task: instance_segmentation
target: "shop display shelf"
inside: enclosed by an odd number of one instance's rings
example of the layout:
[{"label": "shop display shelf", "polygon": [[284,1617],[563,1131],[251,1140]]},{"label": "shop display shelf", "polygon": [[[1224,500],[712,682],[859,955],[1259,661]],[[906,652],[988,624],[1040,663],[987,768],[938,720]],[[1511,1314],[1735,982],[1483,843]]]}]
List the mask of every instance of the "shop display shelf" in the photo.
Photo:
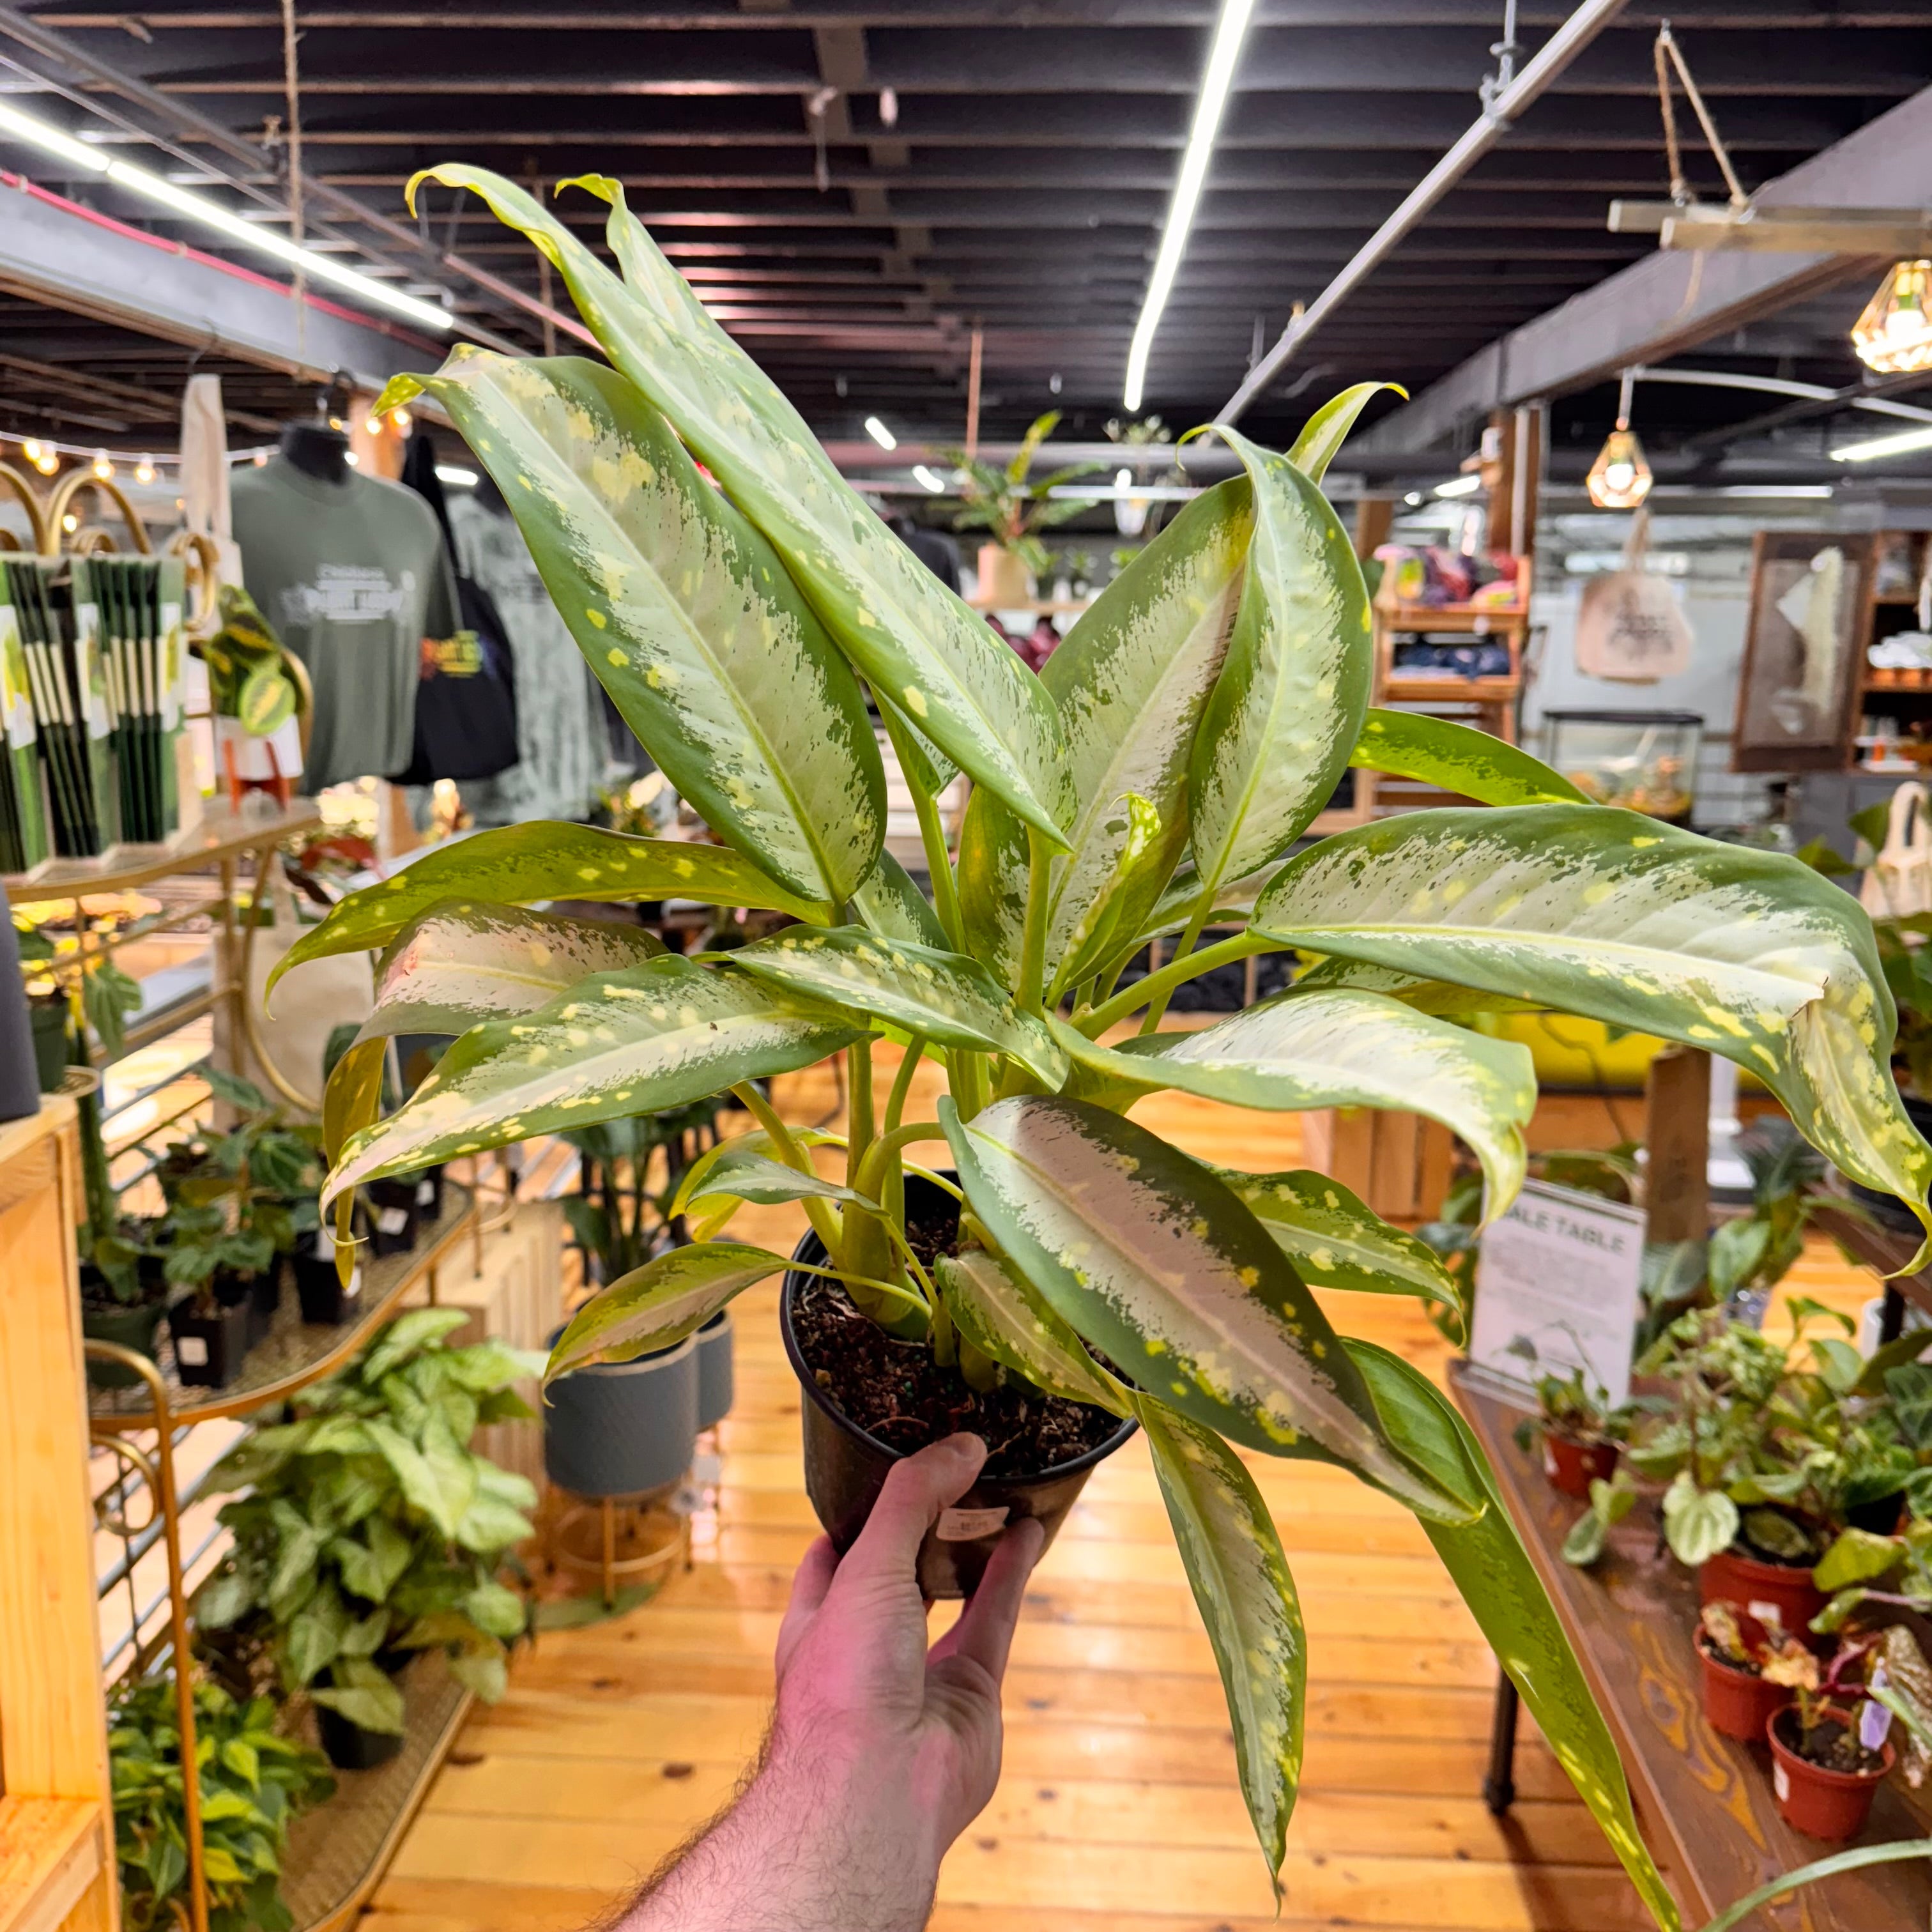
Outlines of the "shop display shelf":
[{"label": "shop display shelf", "polygon": [[1381,696],[1393,702],[1440,703],[1461,700],[1492,703],[1514,700],[1521,692],[1521,679],[1516,676],[1464,677],[1452,675],[1426,676],[1392,671],[1384,681]]},{"label": "shop display shelf", "polygon": [[[285,1292],[268,1336],[249,1353],[239,1377],[220,1390],[183,1386],[176,1376],[170,1348],[164,1348],[159,1366],[171,1421],[182,1424],[242,1414],[287,1396],[334,1370],[364,1347],[376,1329],[397,1311],[403,1299],[427,1277],[434,1299],[434,1274],[465,1233],[472,1230],[478,1210],[472,1190],[445,1177],[443,1213],[422,1231],[409,1252],[364,1261],[364,1311],[356,1321],[335,1327],[304,1323],[293,1293]],[[89,1389],[90,1417],[96,1429],[122,1432],[152,1428],[158,1420],[146,1383],[130,1389]]]},{"label": "shop display shelf", "polygon": [[1460,604],[1434,606],[1407,604],[1376,604],[1376,614],[1384,629],[1392,633],[1465,632],[1481,634],[1492,630],[1523,626],[1528,620],[1528,610],[1520,605],[1484,607]]}]

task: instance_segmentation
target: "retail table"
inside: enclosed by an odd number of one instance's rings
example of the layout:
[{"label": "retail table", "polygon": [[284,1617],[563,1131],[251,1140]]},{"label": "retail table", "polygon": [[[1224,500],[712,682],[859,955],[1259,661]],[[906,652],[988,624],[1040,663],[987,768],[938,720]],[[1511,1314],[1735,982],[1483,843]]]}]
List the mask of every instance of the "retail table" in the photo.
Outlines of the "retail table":
[{"label": "retail table", "polygon": [[[1487,1455],[1505,1505],[1550,1596],[1622,1756],[1646,1840],[1694,1926],[1768,1880],[1839,1849],[1802,1837],[1782,1823],[1774,1807],[1768,1747],[1743,1745],[1714,1733],[1702,1718],[1700,1669],[1691,1642],[1699,1604],[1695,1576],[1660,1550],[1654,1510],[1642,1505],[1612,1531],[1607,1553],[1591,1571],[1580,1571],[1561,1560],[1561,1543],[1584,1506],[1548,1485],[1536,1456],[1517,1448],[1512,1432],[1528,1408],[1507,1399],[1488,1378],[1459,1362],[1450,1368],[1450,1390]],[[1932,1918],[1932,1865],[1904,1861],[1838,1876],[1761,1909],[1750,1924],[1781,1932],[1867,1932],[1924,1927]],[[1896,1777],[1882,1786],[1862,1844],[1932,1836]],[[1510,1772],[1517,1700],[1506,1682],[1499,1690],[1491,1772],[1484,1796],[1499,1814],[1514,1798]]]},{"label": "retail table", "polygon": [[1918,1233],[1902,1232],[1875,1219],[1868,1219],[1834,1202],[1814,1209],[1814,1225],[1832,1238],[1850,1257],[1875,1270],[1880,1277],[1884,1300],[1880,1334],[1882,1342],[1896,1339],[1902,1331],[1904,1310],[1908,1301],[1928,1316],[1932,1316],[1932,1268],[1911,1275],[1894,1274],[1912,1261],[1921,1243]]}]

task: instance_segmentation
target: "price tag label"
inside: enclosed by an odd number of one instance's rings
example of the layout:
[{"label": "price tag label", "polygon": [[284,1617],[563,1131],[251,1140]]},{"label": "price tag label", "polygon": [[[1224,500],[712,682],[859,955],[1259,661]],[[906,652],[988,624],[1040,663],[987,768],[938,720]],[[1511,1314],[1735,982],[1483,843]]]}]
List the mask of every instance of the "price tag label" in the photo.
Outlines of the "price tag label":
[{"label": "price tag label", "polygon": [[1007,1505],[973,1508],[946,1508],[942,1510],[935,1530],[940,1540],[957,1542],[974,1540],[995,1534],[1005,1526],[1010,1511]]},{"label": "price tag label", "polygon": [[196,1367],[206,1366],[209,1360],[208,1344],[205,1338],[195,1336],[184,1336],[176,1338],[175,1350],[178,1361],[184,1366]]},{"label": "price tag label", "polygon": [[400,1207],[391,1207],[378,1210],[375,1222],[379,1231],[386,1235],[392,1236],[400,1235],[406,1229],[409,1220],[408,1210]]}]

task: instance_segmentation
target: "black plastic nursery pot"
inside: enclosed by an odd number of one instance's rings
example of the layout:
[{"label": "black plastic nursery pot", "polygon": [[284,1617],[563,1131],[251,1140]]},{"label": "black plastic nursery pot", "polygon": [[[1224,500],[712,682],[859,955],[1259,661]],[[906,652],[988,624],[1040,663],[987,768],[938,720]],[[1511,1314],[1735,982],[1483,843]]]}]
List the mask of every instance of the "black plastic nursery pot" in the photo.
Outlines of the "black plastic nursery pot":
[{"label": "black plastic nursery pot", "polygon": [[267,1339],[280,1308],[283,1286],[282,1271],[279,1260],[250,1280],[248,1298],[249,1346],[258,1346]]},{"label": "black plastic nursery pot", "polygon": [[[166,1307],[160,1298],[128,1306],[105,1299],[90,1302],[88,1277],[94,1270],[82,1268],[82,1335],[86,1338],[114,1343],[152,1360],[155,1355],[157,1332]],[[87,1363],[87,1379],[97,1388],[118,1388],[134,1386],[142,1380],[137,1372],[117,1362],[89,1358]],[[105,1282],[100,1284],[100,1296],[106,1297]]]},{"label": "black plastic nursery pot", "polygon": [[370,1203],[371,1250],[376,1257],[406,1252],[414,1246],[418,1220],[416,1177],[370,1181],[364,1189]]},{"label": "black plastic nursery pot", "polygon": [[[970,1596],[1007,1526],[1030,1516],[1040,1522],[1045,1534],[1042,1551],[1051,1544],[1094,1467],[1124,1445],[1138,1426],[1129,1418],[1099,1445],[1040,1474],[977,1480],[940,1517],[921,1544],[916,1570],[922,1594],[930,1600]],[[786,1352],[805,1396],[801,1408],[806,1488],[820,1523],[842,1553],[856,1540],[892,1466],[905,1453],[884,1443],[850,1420],[835,1406],[804,1358],[794,1323],[794,1298],[818,1278],[794,1271],[785,1275],[780,1304],[781,1330]],[[823,1266],[827,1256],[815,1232],[808,1232],[793,1252],[794,1262]],[[922,1196],[937,1197],[940,1192],[918,1176],[906,1178],[908,1204],[916,1208]]]},{"label": "black plastic nursery pot", "polygon": [[341,1770],[364,1771],[375,1768],[399,1756],[404,1740],[402,1734],[369,1730],[325,1706],[314,1706],[320,1743],[332,1765]]},{"label": "black plastic nursery pot", "polygon": [[224,1388],[239,1373],[249,1346],[250,1308],[246,1298],[232,1306],[217,1303],[212,1314],[194,1313],[194,1298],[190,1296],[175,1303],[168,1310],[168,1324],[172,1340],[178,1378],[184,1386]]},{"label": "black plastic nursery pot", "polygon": [[68,1006],[65,994],[29,1000],[29,1016],[38,1086],[42,1094],[57,1093],[62,1087],[68,1061]]},{"label": "black plastic nursery pot", "polygon": [[291,1258],[302,1322],[315,1325],[340,1325],[356,1319],[361,1310],[362,1270],[358,1263],[347,1288],[340,1282],[333,1253],[322,1256],[314,1245],[305,1244]]},{"label": "black plastic nursery pot", "polygon": [[440,1164],[408,1178],[414,1190],[414,1202],[418,1226],[434,1222],[440,1217],[442,1210],[444,1168]]}]

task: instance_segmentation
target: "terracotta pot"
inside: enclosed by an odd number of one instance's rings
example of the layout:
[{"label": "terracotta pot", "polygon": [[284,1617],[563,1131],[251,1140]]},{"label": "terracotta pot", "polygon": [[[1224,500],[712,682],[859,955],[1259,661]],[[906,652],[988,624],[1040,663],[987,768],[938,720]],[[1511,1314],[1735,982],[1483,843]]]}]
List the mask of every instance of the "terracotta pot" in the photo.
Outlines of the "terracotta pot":
[{"label": "terracotta pot", "polygon": [[1701,1604],[1723,1601],[1740,1604],[1762,1623],[1777,1623],[1786,1634],[1814,1644],[1819,1641],[1808,1629],[1811,1622],[1824,1609],[1827,1599],[1813,1582],[1809,1568],[1769,1564],[1745,1554],[1734,1547],[1718,1553],[1700,1567],[1698,1574]]},{"label": "terracotta pot", "polygon": [[1583,1445],[1546,1430],[1542,1432],[1544,1472],[1548,1481],[1561,1493],[1588,1500],[1592,1479],[1612,1480],[1622,1452],[1615,1442]]},{"label": "terracotta pot", "polygon": [[1768,1720],[1766,1732],[1774,1756],[1773,1784],[1778,1812],[1786,1824],[1806,1836],[1830,1843],[1856,1838],[1865,1828],[1878,1786],[1896,1762],[1896,1748],[1888,1740],[1882,1750],[1882,1763],[1877,1768],[1862,1772],[1844,1772],[1819,1766],[1802,1756],[1785,1742],[1786,1736],[1795,1734],[1796,1706],[1788,1704]]},{"label": "terracotta pot", "polygon": [[[1038,1476],[977,1480],[940,1518],[922,1544],[916,1567],[920,1590],[929,1599],[970,1597],[1007,1526],[1030,1516],[1041,1522],[1045,1534],[1042,1550],[1050,1545],[1094,1467],[1123,1445],[1138,1426],[1130,1418],[1096,1448]],[[794,1298],[816,1278],[788,1272],[781,1300],[781,1330],[785,1349],[806,1400],[801,1405],[806,1487],[818,1517],[842,1553],[856,1540],[900,1451],[872,1436],[835,1408],[804,1359],[793,1325]],[[815,1233],[808,1232],[794,1251],[797,1262],[823,1264],[826,1253]],[[922,1192],[939,1192],[921,1178],[908,1175],[905,1182],[909,1205],[916,1204]]]},{"label": "terracotta pot", "polygon": [[1789,1687],[1769,1683],[1755,1672],[1736,1667],[1713,1654],[1701,1630],[1693,1639],[1702,1666],[1704,1715],[1713,1729],[1724,1736],[1750,1744],[1762,1741],[1771,1719],[1790,1703]]},{"label": "terracotta pot", "polygon": [[981,545],[976,560],[980,601],[1005,606],[1024,604],[1031,600],[1034,592],[1030,575],[1021,557],[995,543]]}]

